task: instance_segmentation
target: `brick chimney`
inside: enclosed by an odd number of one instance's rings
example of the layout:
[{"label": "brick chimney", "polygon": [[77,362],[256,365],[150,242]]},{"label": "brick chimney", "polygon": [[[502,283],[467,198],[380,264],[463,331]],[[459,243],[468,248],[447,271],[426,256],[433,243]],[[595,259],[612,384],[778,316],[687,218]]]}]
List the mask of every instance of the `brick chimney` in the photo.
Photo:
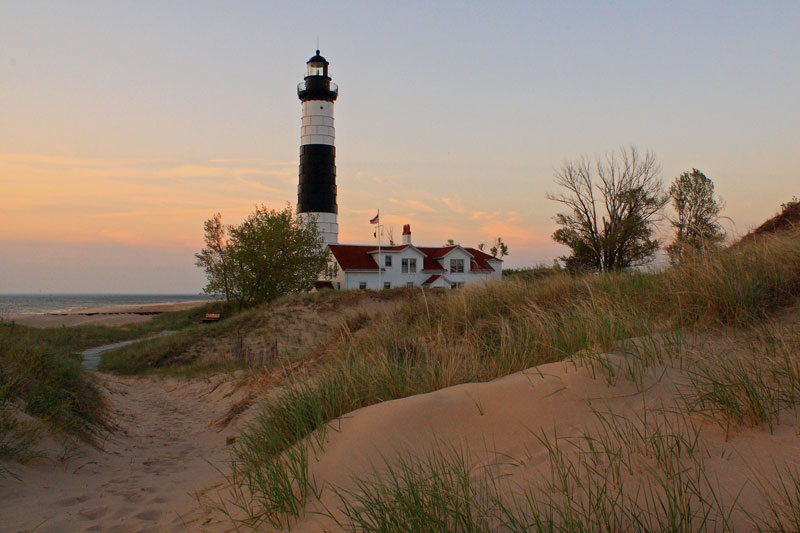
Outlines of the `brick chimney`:
[{"label": "brick chimney", "polygon": [[402,241],[404,245],[411,244],[411,235],[410,224],[405,224],[403,227]]}]

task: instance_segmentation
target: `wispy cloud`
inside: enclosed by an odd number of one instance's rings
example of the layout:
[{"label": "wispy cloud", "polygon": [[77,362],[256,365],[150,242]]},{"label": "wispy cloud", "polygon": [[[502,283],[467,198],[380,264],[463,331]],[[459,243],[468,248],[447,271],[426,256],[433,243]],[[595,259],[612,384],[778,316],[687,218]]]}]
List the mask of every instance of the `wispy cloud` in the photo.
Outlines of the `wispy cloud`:
[{"label": "wispy cloud", "polygon": [[261,203],[281,207],[295,195],[296,162],[216,159],[191,161],[155,158],[82,158],[27,154],[0,154],[0,209],[13,220],[14,232],[0,233],[0,242],[49,239],[55,242],[110,242],[135,246],[185,242],[185,235],[194,235],[196,244],[201,242],[203,220],[218,210],[232,223]]},{"label": "wispy cloud", "polygon": [[387,198],[391,203],[414,210],[419,211],[430,213],[436,212],[436,210],[422,201],[410,199],[406,200],[407,199]]},{"label": "wispy cloud", "polygon": [[444,197],[440,200],[452,211],[460,214],[467,213],[467,209],[464,208],[460,201],[460,200],[448,198],[449,197]]}]

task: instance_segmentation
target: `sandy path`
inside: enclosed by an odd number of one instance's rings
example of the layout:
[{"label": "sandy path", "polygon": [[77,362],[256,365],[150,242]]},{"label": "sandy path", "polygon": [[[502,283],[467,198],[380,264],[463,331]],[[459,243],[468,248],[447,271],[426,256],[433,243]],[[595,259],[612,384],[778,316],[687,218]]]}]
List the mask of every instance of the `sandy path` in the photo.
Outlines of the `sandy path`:
[{"label": "sandy path", "polygon": [[85,447],[80,456],[61,462],[52,461],[63,451],[55,447],[48,455],[51,459],[17,470],[22,481],[6,478],[0,480],[0,521],[3,531],[225,531],[229,525],[199,508],[195,491],[211,491],[222,483],[230,451],[225,439],[237,433],[234,423],[223,429],[215,423],[235,403],[247,395],[228,375],[198,381],[127,378],[102,375],[117,428],[101,450]]}]

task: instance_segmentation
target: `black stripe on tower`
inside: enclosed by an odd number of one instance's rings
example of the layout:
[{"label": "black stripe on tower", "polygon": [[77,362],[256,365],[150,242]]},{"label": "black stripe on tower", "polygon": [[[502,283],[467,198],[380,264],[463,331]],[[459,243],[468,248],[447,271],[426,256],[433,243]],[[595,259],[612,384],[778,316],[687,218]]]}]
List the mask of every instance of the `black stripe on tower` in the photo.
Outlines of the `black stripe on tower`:
[{"label": "black stripe on tower", "polygon": [[298,212],[303,213],[313,212],[320,213],[338,213],[336,184],[335,155],[335,147],[330,145],[312,144],[300,146],[300,160],[298,194]]}]

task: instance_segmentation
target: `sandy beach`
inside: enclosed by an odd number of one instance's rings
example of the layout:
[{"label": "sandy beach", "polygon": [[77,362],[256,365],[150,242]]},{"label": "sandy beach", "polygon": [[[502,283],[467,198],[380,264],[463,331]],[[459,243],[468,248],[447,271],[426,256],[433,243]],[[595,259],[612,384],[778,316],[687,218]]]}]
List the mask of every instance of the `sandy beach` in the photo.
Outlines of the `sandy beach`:
[{"label": "sandy beach", "polygon": [[56,313],[32,314],[12,314],[0,316],[3,321],[11,321],[24,326],[41,328],[81,326],[85,325],[108,326],[116,326],[147,321],[159,314],[183,310],[204,305],[209,302],[195,300],[139,305],[126,305],[87,307],[78,308]]}]

